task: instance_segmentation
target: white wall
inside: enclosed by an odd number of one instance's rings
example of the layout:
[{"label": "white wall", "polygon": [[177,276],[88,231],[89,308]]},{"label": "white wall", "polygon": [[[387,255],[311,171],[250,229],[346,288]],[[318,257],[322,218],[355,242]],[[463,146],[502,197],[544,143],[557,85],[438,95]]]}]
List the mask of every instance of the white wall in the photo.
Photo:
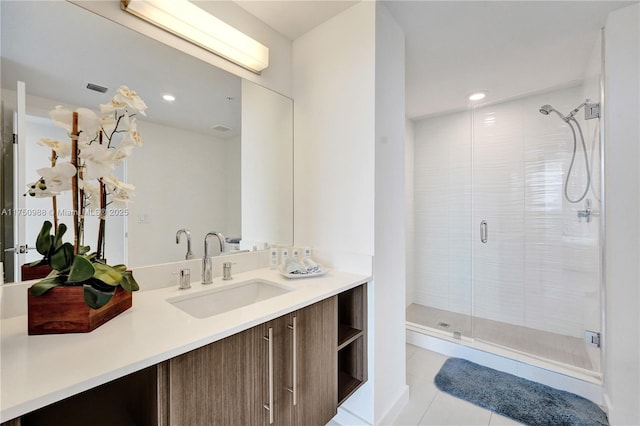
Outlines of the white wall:
[{"label": "white wall", "polygon": [[609,418],[612,425],[640,425],[640,318],[639,314],[640,252],[640,175],[638,165],[640,161],[640,131],[639,127],[640,103],[640,6],[636,4],[611,13],[607,20],[605,36],[605,113],[606,209],[606,274],[605,389],[609,407]]},{"label": "white wall", "polygon": [[[204,237],[208,231],[217,231],[231,237],[240,235],[237,219],[240,215],[240,204],[225,203],[230,197],[227,192],[231,189],[239,187],[237,169],[240,163],[232,163],[227,156],[238,157],[240,138],[224,140],[196,133],[152,123],[139,121],[138,126],[144,145],[127,160],[127,181],[136,186],[136,198],[129,206],[128,227],[128,266],[132,267],[184,260],[186,249],[186,240],[182,239],[178,246],[175,241],[176,231],[181,228],[190,229],[192,236],[192,249],[195,258],[202,257],[204,249]],[[217,244],[211,244],[212,254],[218,253]],[[141,215],[145,217],[145,223],[140,223]],[[236,149],[229,149],[230,145],[236,145]]]},{"label": "white wall", "polygon": [[[599,217],[593,217],[590,223],[577,217],[577,211],[584,209],[584,202],[573,204],[564,200],[563,187],[573,150],[573,140],[570,128],[557,115],[544,116],[537,111],[543,104],[550,104],[566,114],[584,100],[582,87],[576,86],[475,109],[472,117],[468,111],[422,120],[416,124],[415,171],[416,240],[415,245],[417,275],[415,302],[437,308],[581,338],[585,329],[599,331]],[[586,181],[583,151],[578,137],[578,149],[569,186],[569,195],[576,200],[585,189]],[[489,241],[485,244],[479,241],[479,223],[485,219],[489,227]],[[590,145],[599,140],[585,131],[585,142],[591,155]],[[594,210],[599,211],[597,196],[590,191],[586,197],[592,200]],[[599,182],[597,149],[593,181]],[[588,129],[581,115],[576,116],[583,129]]]},{"label": "white wall", "polygon": [[[375,130],[375,3],[362,2],[327,21],[295,40],[293,44],[293,56],[294,138],[295,142],[294,163],[294,237],[296,246],[310,246],[316,249],[374,256],[374,252]],[[373,389],[374,385],[373,326],[374,309],[369,309],[369,381],[343,405],[369,423],[373,423]],[[368,287],[369,305],[373,304],[376,283]]]},{"label": "white wall", "polygon": [[409,397],[405,371],[405,322],[406,260],[405,243],[406,239],[405,192],[405,118],[404,76],[405,72],[404,32],[383,4],[377,2],[375,21],[375,199],[375,244],[374,267],[375,278],[374,331],[374,423],[386,423],[397,415],[396,411]]},{"label": "white wall", "polygon": [[374,254],[374,167],[375,73],[374,4],[366,2],[357,5],[317,27],[294,41],[294,130],[295,150],[294,158],[295,202],[294,231],[296,244],[370,255]]},{"label": "white wall", "polygon": [[342,406],[368,423],[378,423],[393,413],[394,406],[406,396],[404,346],[405,267],[404,152],[404,35],[383,5],[372,2],[361,2],[294,41],[293,53],[294,73],[295,202],[295,244],[312,246],[320,250],[362,255],[374,255],[374,282],[369,287],[369,381]]},{"label": "white wall", "polygon": [[415,283],[415,263],[414,259],[415,245],[414,200],[414,155],[415,126],[413,121],[407,119],[405,129],[405,195],[406,205],[405,209],[406,225],[406,306],[410,305],[414,301]]},{"label": "white wall", "polygon": [[242,84],[242,148],[241,153],[242,175],[242,238],[247,241],[289,245],[293,243],[293,102],[288,98],[243,79]]}]

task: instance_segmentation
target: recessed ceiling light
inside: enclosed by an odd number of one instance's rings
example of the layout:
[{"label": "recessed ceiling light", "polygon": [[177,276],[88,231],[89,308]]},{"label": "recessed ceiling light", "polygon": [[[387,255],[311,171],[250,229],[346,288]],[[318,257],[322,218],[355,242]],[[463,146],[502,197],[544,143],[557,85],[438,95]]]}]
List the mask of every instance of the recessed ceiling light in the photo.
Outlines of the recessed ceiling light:
[{"label": "recessed ceiling light", "polygon": [[161,97],[166,101],[171,102],[175,101],[176,97],[170,94],[166,94]]},{"label": "recessed ceiling light", "polygon": [[472,94],[467,98],[472,101],[476,101],[484,99],[486,97],[486,93],[482,92],[477,92]]}]

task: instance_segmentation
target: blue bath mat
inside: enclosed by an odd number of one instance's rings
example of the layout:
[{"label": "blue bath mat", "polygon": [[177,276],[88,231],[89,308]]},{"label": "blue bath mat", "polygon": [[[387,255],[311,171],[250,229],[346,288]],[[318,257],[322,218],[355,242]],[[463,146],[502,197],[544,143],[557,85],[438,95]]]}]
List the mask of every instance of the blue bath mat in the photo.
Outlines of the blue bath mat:
[{"label": "blue bath mat", "polygon": [[436,386],[442,391],[530,426],[557,426],[564,425],[595,426],[608,425],[607,416],[596,404],[580,396],[476,364],[463,359],[449,358],[434,379]]}]

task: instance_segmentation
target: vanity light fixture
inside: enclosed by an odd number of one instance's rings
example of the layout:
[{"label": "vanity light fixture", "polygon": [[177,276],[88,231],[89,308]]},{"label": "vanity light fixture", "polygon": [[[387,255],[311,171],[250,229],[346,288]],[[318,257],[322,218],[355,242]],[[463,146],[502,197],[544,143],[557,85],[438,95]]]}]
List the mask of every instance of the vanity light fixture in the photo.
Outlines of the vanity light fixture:
[{"label": "vanity light fixture", "polygon": [[258,74],[269,65],[269,48],[220,20],[187,0],[121,0],[121,8],[126,11],[164,30],[172,33],[204,49]]},{"label": "vanity light fixture", "polygon": [[469,95],[468,99],[471,101],[478,101],[483,99],[486,97],[486,93],[484,92],[477,92],[470,95]]},{"label": "vanity light fixture", "polygon": [[164,94],[162,97],[165,101],[170,102],[171,102],[175,101],[176,97],[170,94]]}]

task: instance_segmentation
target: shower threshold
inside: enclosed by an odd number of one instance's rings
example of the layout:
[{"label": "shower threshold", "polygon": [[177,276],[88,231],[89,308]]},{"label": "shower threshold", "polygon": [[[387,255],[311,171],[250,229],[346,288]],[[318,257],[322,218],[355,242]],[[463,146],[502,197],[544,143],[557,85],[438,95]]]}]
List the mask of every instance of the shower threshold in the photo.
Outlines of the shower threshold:
[{"label": "shower threshold", "polygon": [[406,310],[407,329],[439,338],[445,339],[488,352],[514,359],[523,360],[528,363],[577,377],[601,381],[599,349],[595,348],[588,348],[583,339],[480,318],[416,304],[410,304]]}]

